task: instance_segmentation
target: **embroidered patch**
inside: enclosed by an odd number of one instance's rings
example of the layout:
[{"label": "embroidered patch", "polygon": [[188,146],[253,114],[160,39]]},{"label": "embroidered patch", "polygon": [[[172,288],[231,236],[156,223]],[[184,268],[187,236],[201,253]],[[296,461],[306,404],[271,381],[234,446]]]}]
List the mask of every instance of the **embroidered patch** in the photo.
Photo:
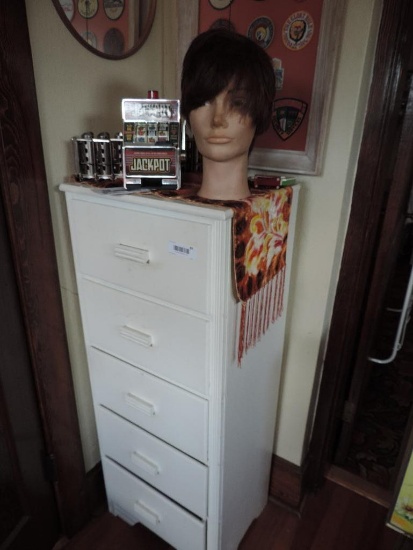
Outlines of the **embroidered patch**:
[{"label": "embroidered patch", "polygon": [[286,21],[283,26],[282,35],[283,42],[286,47],[291,50],[299,50],[304,48],[310,41],[314,32],[314,23],[312,18],[308,12],[303,11],[299,11],[292,14]]},{"label": "embroidered patch", "polygon": [[218,29],[223,28],[230,31],[236,32],[236,29],[234,25],[229,19],[220,18],[216,20],[211,24],[210,29]]},{"label": "embroidered patch", "polygon": [[281,98],[273,101],[272,120],[272,124],[273,128],[279,137],[284,141],[288,139],[298,130],[304,119],[308,106],[307,102],[292,98]]},{"label": "embroidered patch", "polygon": [[265,49],[270,45],[274,37],[274,26],[272,21],[267,17],[259,17],[252,22],[249,27],[247,33],[248,37],[261,47]]},{"label": "embroidered patch", "polygon": [[282,62],[281,60],[277,58],[273,58],[272,61],[275,76],[276,80],[276,91],[280,91],[283,89],[284,77],[284,69],[282,66]]}]

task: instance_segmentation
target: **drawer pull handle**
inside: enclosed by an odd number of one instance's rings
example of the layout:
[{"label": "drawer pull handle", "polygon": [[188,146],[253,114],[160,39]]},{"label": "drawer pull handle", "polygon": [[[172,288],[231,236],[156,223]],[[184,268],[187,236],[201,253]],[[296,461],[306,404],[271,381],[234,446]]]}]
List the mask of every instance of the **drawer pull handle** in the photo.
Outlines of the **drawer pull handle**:
[{"label": "drawer pull handle", "polygon": [[149,250],[145,249],[122,244],[117,244],[119,245],[115,245],[114,252],[115,256],[119,258],[130,260],[139,263],[149,263]]},{"label": "drawer pull handle", "polygon": [[152,335],[131,327],[126,325],[125,325],[120,328],[120,333],[123,337],[132,341],[144,347],[151,347],[153,344],[152,339]]},{"label": "drawer pull handle", "polygon": [[159,524],[161,520],[158,514],[149,507],[140,501],[138,501],[134,504],[134,508],[136,512],[145,518],[151,523],[155,525]]},{"label": "drawer pull handle", "polygon": [[160,471],[159,466],[154,462],[140,453],[135,451],[131,455],[131,459],[133,463],[146,472],[154,476],[159,475]]},{"label": "drawer pull handle", "polygon": [[138,409],[149,416],[153,416],[156,414],[156,410],[153,404],[130,392],[128,392],[125,396],[126,403],[131,406]]}]

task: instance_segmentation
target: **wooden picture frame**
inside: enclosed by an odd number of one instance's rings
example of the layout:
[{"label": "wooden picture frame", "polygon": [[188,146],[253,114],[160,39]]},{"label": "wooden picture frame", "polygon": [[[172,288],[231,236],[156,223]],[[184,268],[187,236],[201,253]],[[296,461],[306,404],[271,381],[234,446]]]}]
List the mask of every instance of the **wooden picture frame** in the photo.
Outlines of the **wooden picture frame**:
[{"label": "wooden picture frame", "polygon": [[[272,172],[285,172],[297,174],[319,175],[322,171],[326,138],[332,95],[334,87],[336,68],[344,23],[346,0],[336,0],[332,2],[324,0],[323,4],[311,103],[305,147],[303,151],[272,149],[254,148],[250,155],[249,164],[249,169]],[[177,0],[179,33],[177,58],[178,64],[178,82],[180,81],[182,62],[186,51],[192,39],[198,34],[199,12],[199,3],[182,0]]]}]

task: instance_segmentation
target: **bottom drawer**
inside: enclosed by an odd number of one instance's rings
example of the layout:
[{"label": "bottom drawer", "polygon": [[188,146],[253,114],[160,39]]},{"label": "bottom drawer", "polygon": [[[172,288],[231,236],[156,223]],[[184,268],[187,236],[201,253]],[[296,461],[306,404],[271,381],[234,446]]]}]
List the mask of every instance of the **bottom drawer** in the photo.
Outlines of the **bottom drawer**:
[{"label": "bottom drawer", "polygon": [[103,457],[102,462],[106,489],[110,511],[132,525],[139,522],[179,550],[204,550],[206,537],[206,523],[195,517],[167,498],[156,491],[109,459]]}]

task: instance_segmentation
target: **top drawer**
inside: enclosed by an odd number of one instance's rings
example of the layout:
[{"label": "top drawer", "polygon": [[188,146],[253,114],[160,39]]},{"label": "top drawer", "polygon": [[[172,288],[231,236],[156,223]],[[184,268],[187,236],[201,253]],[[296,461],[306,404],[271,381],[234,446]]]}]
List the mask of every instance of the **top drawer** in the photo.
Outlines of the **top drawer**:
[{"label": "top drawer", "polygon": [[209,237],[209,225],[120,207],[111,206],[79,200],[72,200],[70,214],[77,271],[138,292],[204,313],[207,312],[207,292]]}]

